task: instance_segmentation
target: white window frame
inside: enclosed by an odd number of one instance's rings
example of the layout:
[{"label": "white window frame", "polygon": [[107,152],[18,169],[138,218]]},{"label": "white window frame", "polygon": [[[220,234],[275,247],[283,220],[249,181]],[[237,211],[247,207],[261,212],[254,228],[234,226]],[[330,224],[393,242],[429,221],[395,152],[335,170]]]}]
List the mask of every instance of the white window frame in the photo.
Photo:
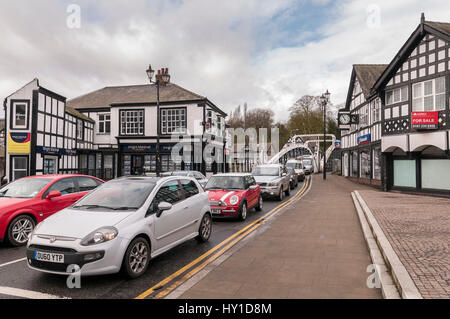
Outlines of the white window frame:
[{"label": "white window frame", "polygon": [[[25,156],[12,156],[12,161],[11,159],[12,165],[12,170],[11,168],[12,176],[12,181],[14,181],[16,180],[15,176],[15,172],[19,171],[23,171],[26,172],[25,176],[29,175],[28,174],[28,172],[29,158]],[[18,159],[25,159],[26,161],[26,168],[24,169],[16,169],[15,167],[16,165],[15,160]]]},{"label": "white window frame", "polygon": [[[27,125],[28,119],[28,107],[27,103],[23,102],[14,102],[13,105],[12,109],[13,115],[13,129],[25,129],[29,126]],[[25,110],[25,124],[23,125],[19,125],[16,123],[17,119],[17,106],[20,105],[24,106]]]},{"label": "white window frame", "polygon": [[[413,89],[413,94],[412,109],[414,112],[427,111],[441,111],[446,109],[445,100],[444,98],[444,104],[442,108],[436,109],[436,97],[442,95],[446,96],[446,88],[445,90],[446,85],[445,81],[446,81],[445,76],[443,77],[438,77],[433,79],[420,82],[416,83],[412,85]],[[436,94],[436,80],[444,79],[444,91]],[[433,104],[432,108],[425,109],[425,98],[429,98],[431,96],[433,100]],[[432,93],[425,95],[425,84],[431,82],[432,86]],[[420,101],[417,105],[416,103]]]},{"label": "white window frame", "polygon": [[145,113],[143,109],[137,110],[120,110],[120,135],[142,136],[144,133],[145,122],[144,115]]},{"label": "white window frame", "polygon": [[161,134],[168,135],[175,133],[182,133],[180,134],[186,133],[187,125],[187,108],[162,108],[161,111]]},{"label": "white window frame", "polygon": [[[110,134],[111,130],[111,113],[99,113],[98,116],[98,129],[97,133],[100,134]],[[109,122],[109,131],[106,130],[106,123]],[[101,128],[100,124],[103,123],[103,130],[102,132]],[[103,115],[104,119],[102,120],[101,118]],[[109,117],[109,119],[106,118]]]},{"label": "white window frame", "polygon": [[[395,89],[385,91],[385,105],[391,105],[408,101],[409,97],[408,95],[409,91],[409,87],[407,86],[403,86]],[[396,93],[398,93],[400,98],[401,99],[397,100],[395,99]],[[389,101],[388,95],[391,94],[392,94],[392,101]],[[403,93],[403,89],[406,89],[406,93],[404,95]]]}]

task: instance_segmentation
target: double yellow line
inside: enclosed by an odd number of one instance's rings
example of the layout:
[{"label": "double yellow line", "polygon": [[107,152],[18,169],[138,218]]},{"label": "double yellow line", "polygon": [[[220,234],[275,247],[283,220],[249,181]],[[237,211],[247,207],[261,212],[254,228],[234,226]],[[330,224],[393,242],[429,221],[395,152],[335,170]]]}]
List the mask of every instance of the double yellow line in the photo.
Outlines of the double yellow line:
[{"label": "double yellow line", "polygon": [[[226,239],[188,264],[178,270],[138,296],[134,299],[143,299],[149,297],[157,299],[162,298],[166,296],[180,285],[193,276],[228,250],[241,240],[261,226],[263,221],[273,216],[278,213],[284,208],[300,198],[307,190],[310,184],[310,177],[308,177],[299,192],[294,196],[285,202],[274,208],[263,216]],[[191,271],[187,271],[195,266]],[[179,276],[180,278],[176,280]]]}]

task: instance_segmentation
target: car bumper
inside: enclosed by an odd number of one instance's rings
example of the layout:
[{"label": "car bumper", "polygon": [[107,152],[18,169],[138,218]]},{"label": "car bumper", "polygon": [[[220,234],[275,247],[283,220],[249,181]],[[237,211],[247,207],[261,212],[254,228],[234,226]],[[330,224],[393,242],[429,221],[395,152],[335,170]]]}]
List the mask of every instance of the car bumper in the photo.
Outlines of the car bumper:
[{"label": "car bumper", "polygon": [[279,196],[280,192],[280,188],[265,188],[261,187],[261,195],[266,198],[269,197],[275,197]]},{"label": "car bumper", "polygon": [[[62,275],[67,275],[73,273],[76,264],[79,268],[82,276],[100,275],[116,273],[120,271],[124,252],[127,246],[127,240],[118,237],[112,241],[92,246],[82,246],[79,244],[80,240],[73,242],[56,242],[53,244],[49,244],[48,240],[37,239],[33,239],[27,247],[27,264],[31,269],[43,272]],[[64,263],[56,263],[40,261],[35,260],[35,251],[64,254]]]},{"label": "car bumper", "polygon": [[239,212],[240,206],[217,206],[211,205],[211,213],[213,218],[231,218],[236,216]]}]

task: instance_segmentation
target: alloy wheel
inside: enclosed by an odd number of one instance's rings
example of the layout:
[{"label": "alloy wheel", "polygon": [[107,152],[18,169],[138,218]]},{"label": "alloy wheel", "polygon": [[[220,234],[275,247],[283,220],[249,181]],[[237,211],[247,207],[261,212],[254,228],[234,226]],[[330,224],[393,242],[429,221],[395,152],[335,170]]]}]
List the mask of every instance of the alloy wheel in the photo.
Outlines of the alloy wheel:
[{"label": "alloy wheel", "polygon": [[14,240],[16,242],[19,244],[23,244],[27,242],[30,234],[33,230],[34,226],[33,222],[28,218],[24,217],[20,218],[13,224],[11,233]]},{"label": "alloy wheel", "polygon": [[146,267],[148,259],[148,247],[142,242],[137,242],[132,248],[130,252],[129,260],[129,264],[131,271],[132,271],[136,274],[138,274],[142,272]]},{"label": "alloy wheel", "polygon": [[202,239],[206,241],[210,237],[212,225],[211,218],[208,216],[210,215],[205,215],[202,221],[201,228],[201,233]]}]

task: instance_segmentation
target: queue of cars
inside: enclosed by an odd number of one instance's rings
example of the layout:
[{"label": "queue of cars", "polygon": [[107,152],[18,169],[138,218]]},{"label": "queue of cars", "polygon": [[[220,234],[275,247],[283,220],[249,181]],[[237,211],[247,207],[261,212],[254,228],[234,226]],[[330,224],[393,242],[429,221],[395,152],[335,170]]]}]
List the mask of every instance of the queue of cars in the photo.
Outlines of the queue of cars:
[{"label": "queue of cars", "polygon": [[94,177],[82,175],[51,175],[27,177],[15,181],[0,189],[0,238],[15,246],[27,245],[27,258],[29,267],[36,270],[57,274],[67,274],[69,265],[79,265],[82,275],[94,275],[115,273],[122,270],[129,278],[137,278],[145,272],[151,259],[188,240],[195,238],[201,242],[207,241],[212,234],[212,218],[234,218],[242,221],[246,219],[250,210],[262,211],[264,198],[275,198],[280,201],[305,178],[303,171],[296,161],[293,165],[270,164],[257,166],[251,173],[231,173],[214,175],[207,180],[201,173],[181,171],[167,173],[162,178],[140,176],[124,177],[106,182]]}]

